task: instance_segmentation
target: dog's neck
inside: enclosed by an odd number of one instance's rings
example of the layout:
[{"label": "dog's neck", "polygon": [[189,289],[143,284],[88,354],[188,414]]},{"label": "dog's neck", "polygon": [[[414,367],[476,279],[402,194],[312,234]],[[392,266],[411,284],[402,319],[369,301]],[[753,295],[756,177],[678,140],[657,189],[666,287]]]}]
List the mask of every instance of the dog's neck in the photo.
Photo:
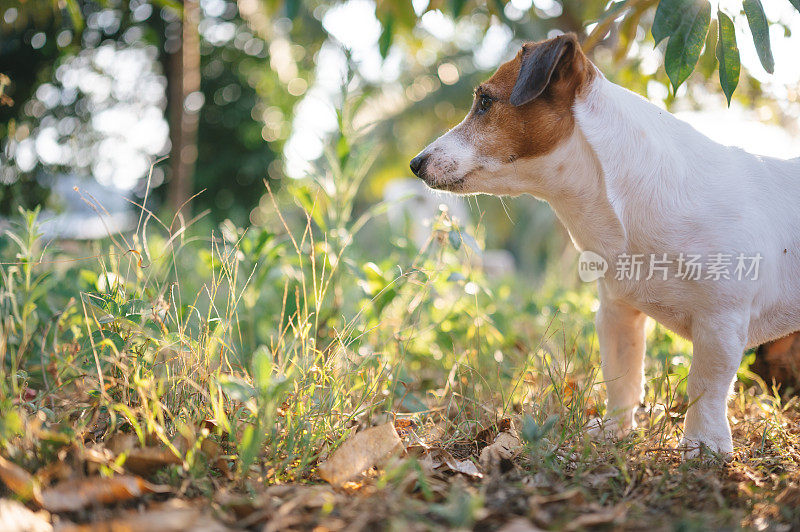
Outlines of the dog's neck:
[{"label": "dog's neck", "polygon": [[[581,250],[590,250],[607,257],[624,252],[635,246],[637,224],[651,215],[659,200],[656,190],[669,188],[678,184],[687,189],[695,186],[690,179],[692,173],[680,155],[706,139],[687,124],[635,94],[608,81],[599,73],[578,96],[573,107],[575,126],[573,133],[555,150],[543,158],[548,160],[543,173],[542,190],[534,194],[548,201],[569,231],[574,243]],[[673,144],[676,139],[686,139],[688,147],[682,145],[676,153]]]},{"label": "dog's neck", "polygon": [[552,154],[554,165],[551,182],[545,184],[547,191],[541,194],[535,194],[549,203],[562,223],[566,226],[575,245],[580,250],[591,250],[603,256],[612,256],[622,251],[625,240],[624,229],[608,197],[602,166],[591,146],[577,126],[572,134],[559,149]]}]

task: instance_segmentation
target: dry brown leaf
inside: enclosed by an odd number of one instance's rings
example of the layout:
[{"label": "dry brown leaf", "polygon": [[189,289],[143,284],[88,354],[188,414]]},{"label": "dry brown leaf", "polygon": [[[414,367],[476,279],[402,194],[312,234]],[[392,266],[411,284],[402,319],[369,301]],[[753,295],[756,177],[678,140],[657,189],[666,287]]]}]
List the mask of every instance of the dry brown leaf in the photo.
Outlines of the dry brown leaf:
[{"label": "dry brown leaf", "polygon": [[478,468],[475,463],[470,460],[460,460],[456,459],[447,451],[443,449],[432,449],[423,455],[419,460],[420,465],[425,469],[432,470],[444,470],[445,468],[453,472],[459,473],[476,478],[482,478],[483,475]]},{"label": "dry brown leaf", "polygon": [[181,464],[183,461],[167,448],[151,447],[135,448],[129,451],[123,464],[126,469],[134,473],[141,475],[147,475],[165,466],[170,465]]},{"label": "dry brown leaf", "polygon": [[533,525],[528,519],[522,517],[513,519],[498,529],[498,532],[539,532],[544,530]]},{"label": "dry brown leaf", "polygon": [[50,517],[48,513],[43,511],[34,513],[18,501],[7,499],[0,499],[0,530],[7,532],[51,532],[53,528],[50,523]]},{"label": "dry brown leaf", "polygon": [[515,436],[508,432],[500,432],[497,436],[492,444],[484,448],[480,453],[479,462],[485,471],[489,471],[498,466],[504,461],[509,461],[513,459],[520,447],[520,440]]},{"label": "dry brown leaf", "polygon": [[110,477],[95,477],[64,481],[50,488],[43,490],[38,498],[39,505],[52,512],[76,511],[82,508],[98,504],[110,504],[136,498],[147,493],[165,493],[171,490],[167,487],[154,485],[138,477],[130,475]]},{"label": "dry brown leaf", "polygon": [[369,428],[352,436],[330,456],[328,460],[319,466],[319,473],[322,478],[333,485],[340,485],[392,455],[402,450],[402,442],[393,424],[387,423],[382,425]]},{"label": "dry brown leaf", "polygon": [[132,511],[124,513],[120,516],[110,520],[81,525],[69,523],[56,528],[56,532],[151,532],[155,531],[164,532],[180,532],[190,530],[194,532],[226,532],[230,529],[209,515],[197,508],[188,505],[181,501],[174,501],[153,509],[149,509],[143,512]]},{"label": "dry brown leaf", "polygon": [[479,450],[491,444],[498,433],[507,432],[511,430],[511,422],[510,418],[504,418],[484,429],[480,430],[477,434],[475,438]]},{"label": "dry brown leaf", "polygon": [[121,432],[116,432],[106,443],[106,447],[116,455],[129,451],[137,446],[139,441],[135,435]]},{"label": "dry brown leaf", "polygon": [[0,456],[0,478],[12,492],[24,500],[29,500],[35,497],[38,493],[38,484],[32,475],[19,466],[11,462]]},{"label": "dry brown leaf", "polygon": [[130,472],[140,475],[148,475],[163,467],[181,464],[182,460],[173,452],[165,446],[154,446],[140,447],[138,439],[132,434],[118,433],[109,440],[108,447],[115,455],[125,454],[126,456],[123,466]]},{"label": "dry brown leaf", "polygon": [[403,437],[405,432],[409,431],[413,431],[414,425],[414,421],[410,418],[405,418],[401,419],[396,419],[394,423],[396,429],[401,437]]},{"label": "dry brown leaf", "polygon": [[800,486],[788,486],[776,497],[775,501],[784,506],[795,508],[800,507]]},{"label": "dry brown leaf", "polygon": [[442,466],[445,462],[443,455],[444,451],[438,449],[434,449],[424,453],[418,460],[423,469],[434,470]]},{"label": "dry brown leaf", "polygon": [[454,459],[446,461],[447,466],[454,471],[475,478],[482,478],[483,474],[478,469],[475,463],[470,460],[459,460]]},{"label": "dry brown leaf", "polygon": [[574,488],[549,495],[535,495],[531,497],[531,504],[540,505],[544,505],[559,502],[569,501],[574,506],[578,506],[585,503],[584,497],[580,490],[576,488]]},{"label": "dry brown leaf", "polygon": [[565,531],[581,530],[587,528],[614,522],[623,517],[626,512],[626,507],[622,505],[602,510],[596,512],[580,515],[564,527]]},{"label": "dry brown leaf", "polygon": [[619,477],[620,473],[619,469],[615,467],[606,465],[607,466],[602,466],[583,476],[582,480],[590,487],[597,488],[607,483],[610,479]]}]

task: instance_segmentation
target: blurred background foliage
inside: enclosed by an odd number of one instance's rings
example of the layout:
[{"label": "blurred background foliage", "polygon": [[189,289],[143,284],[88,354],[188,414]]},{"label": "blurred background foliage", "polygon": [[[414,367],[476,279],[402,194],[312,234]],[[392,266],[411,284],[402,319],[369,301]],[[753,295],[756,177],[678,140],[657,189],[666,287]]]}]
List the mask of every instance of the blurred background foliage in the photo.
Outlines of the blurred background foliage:
[{"label": "blurred background foliage", "polygon": [[[441,407],[454,439],[476,430],[474,421],[528,405],[541,421],[556,412],[564,415],[563,439],[574,433],[603,406],[589,390],[597,374],[596,341],[591,319],[598,305],[593,286],[579,285],[573,248],[548,207],[529,198],[456,198],[424,192],[408,170],[408,160],[428,142],[459,121],[470,104],[473,88],[524,42],[574,30],[606,77],[673,111],[701,110],[697,123],[738,136],[742,116],[778,126],[788,137],[797,128],[799,63],[788,60],[800,14],[788,0],[766,5],[775,74],[766,73],[742,1],[686,0],[709,11],[691,44],[697,64],[677,63],[671,80],[664,66],[671,41],[688,31],[681,20],[664,20],[658,47],[651,33],[660,8],[653,0],[326,1],[232,0],[65,0],[60,3],[10,0],[1,8],[0,90],[0,378],[0,439],[28,434],[12,406],[26,400],[32,410],[48,408],[50,421],[71,420],[89,404],[107,419],[106,431],[148,422],[147,432],[213,420],[245,473],[260,451],[267,451],[278,478],[302,478],[319,456],[359,424],[391,410],[422,413],[432,404]],[[662,387],[681,391],[688,366],[687,342],[651,322],[648,398],[660,401]],[[716,8],[733,18],[742,65],[730,110],[718,79]],[[750,122],[743,140],[786,153],[795,147]],[[50,396],[77,390],[82,401],[54,414]],[[722,88],[732,83],[728,44]],[[661,0],[684,15],[685,1]]]},{"label": "blurred background foliage", "polygon": [[[371,140],[378,155],[365,186],[354,200],[358,212],[381,199],[388,181],[409,176],[407,161],[430,140],[459,121],[470,104],[472,88],[524,42],[572,30],[580,36],[588,53],[607,77],[669,108],[707,107],[724,101],[714,74],[717,70],[717,15],[701,21],[702,28],[689,30],[679,17],[693,9],[712,12],[706,0],[662,0],[594,0],[345,0],[69,0],[54,2],[10,0],[0,14],[0,72],[8,77],[0,112],[0,215],[43,204],[62,212],[75,184],[100,183],[139,204],[147,198],[150,210],[182,214],[186,219],[201,212],[214,224],[230,218],[237,225],[264,225],[272,218],[263,182],[266,178],[275,191],[304,176],[323,158],[324,146],[336,146],[343,122]],[[479,199],[470,213],[489,227],[489,246],[510,249],[522,270],[537,272],[548,258],[563,251],[568,243],[547,209],[528,200]],[[725,46],[723,85],[739,82],[734,99],[784,126],[796,116],[796,90],[763,91],[763,76],[740,72],[728,59],[736,43]],[[713,3],[736,21],[754,28],[751,13],[764,13],[759,1]],[[770,13],[772,29],[790,35],[790,13],[775,11]],[[671,68],[684,77],[694,69],[693,59],[698,67],[676,97],[667,75]],[[672,64],[670,46],[685,39],[690,64]],[[359,100],[350,117],[337,114],[346,96]],[[758,57],[766,68],[764,46],[764,37],[755,40]],[[654,21],[661,45],[657,47],[651,32]],[[739,48],[754,46],[740,38]]]}]

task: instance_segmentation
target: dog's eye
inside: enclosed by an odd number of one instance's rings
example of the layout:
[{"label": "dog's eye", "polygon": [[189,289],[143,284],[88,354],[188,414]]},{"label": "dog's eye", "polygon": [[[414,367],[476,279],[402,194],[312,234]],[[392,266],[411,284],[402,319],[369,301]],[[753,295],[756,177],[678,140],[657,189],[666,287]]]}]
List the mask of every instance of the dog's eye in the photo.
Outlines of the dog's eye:
[{"label": "dog's eye", "polygon": [[491,106],[493,102],[492,98],[482,94],[479,98],[477,110],[478,113],[481,114],[485,113]]}]

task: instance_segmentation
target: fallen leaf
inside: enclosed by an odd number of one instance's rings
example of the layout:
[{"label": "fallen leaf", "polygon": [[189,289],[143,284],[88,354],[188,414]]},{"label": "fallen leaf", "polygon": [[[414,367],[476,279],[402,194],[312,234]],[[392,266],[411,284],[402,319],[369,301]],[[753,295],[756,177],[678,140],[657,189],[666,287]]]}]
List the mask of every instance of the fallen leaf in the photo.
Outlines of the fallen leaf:
[{"label": "fallen leaf", "polygon": [[582,479],[589,487],[597,488],[607,483],[610,479],[619,477],[620,473],[619,469],[613,466],[607,465],[602,465],[590,472],[583,475]]},{"label": "fallen leaf", "polygon": [[396,429],[401,430],[399,429],[409,428],[413,427],[414,424],[413,419],[409,418],[403,418],[395,420],[394,424]]},{"label": "fallen leaf", "polygon": [[528,519],[522,517],[513,519],[498,529],[498,532],[538,532],[544,530],[533,525]]},{"label": "fallen leaf", "polygon": [[53,528],[50,522],[50,517],[47,512],[41,511],[35,513],[17,501],[8,499],[0,499],[0,530],[7,532],[51,532]]},{"label": "fallen leaf", "polygon": [[340,485],[392,455],[402,450],[402,442],[392,422],[369,428],[352,436],[330,456],[328,460],[319,466],[319,473],[322,478],[333,485]]},{"label": "fallen leaf", "polygon": [[198,508],[190,506],[181,501],[176,501],[161,506],[155,509],[149,509],[142,512],[134,511],[126,512],[114,519],[82,525],[68,524],[58,527],[56,532],[150,532],[154,531],[165,532],[178,532],[190,530],[194,532],[226,532],[230,529]]},{"label": "fallen leaf", "polygon": [[441,450],[436,449],[425,453],[418,459],[419,463],[423,469],[433,470],[441,467],[444,462]]},{"label": "fallen leaf", "polygon": [[503,418],[496,423],[478,432],[475,438],[479,450],[491,444],[498,433],[507,432],[511,429],[511,420],[508,418]]},{"label": "fallen leaf", "polygon": [[780,504],[792,508],[796,508],[800,507],[800,486],[788,486],[780,492],[780,494],[776,497],[775,501]]},{"label": "fallen leaf", "polygon": [[595,512],[581,515],[572,520],[569,524],[564,527],[564,531],[580,530],[614,522],[623,517],[626,512],[626,507],[621,505]]},{"label": "fallen leaf", "polygon": [[483,474],[478,469],[474,462],[470,460],[457,460],[452,458],[446,461],[447,466],[454,471],[475,478],[482,478]]},{"label": "fallen leaf", "polygon": [[440,470],[446,469],[456,473],[460,473],[475,478],[482,478],[483,474],[479,470],[475,463],[470,460],[459,460],[454,458],[450,453],[443,449],[432,449],[420,458],[419,462],[422,467],[429,470]]},{"label": "fallen leaf", "polygon": [[129,451],[137,446],[139,440],[135,435],[121,432],[117,432],[106,442],[106,446],[110,451],[116,455]]},{"label": "fallen leaf", "polygon": [[574,506],[579,506],[585,502],[583,495],[580,490],[576,488],[563,491],[549,495],[534,495],[531,499],[531,504],[540,505],[544,505],[559,502],[569,501]]},{"label": "fallen leaf", "polygon": [[52,487],[43,490],[38,498],[39,505],[52,512],[76,511],[87,506],[102,504],[110,504],[136,498],[147,493],[164,493],[170,491],[169,487],[154,485],[138,477],[130,475],[110,477],[95,477],[64,481]]},{"label": "fallen leaf", "polygon": [[11,462],[0,456],[0,477],[9,489],[22,499],[26,501],[36,497],[38,491],[38,484],[32,475],[19,466]]},{"label": "fallen leaf", "polygon": [[480,453],[479,462],[485,471],[490,471],[496,468],[503,470],[507,469],[506,465],[515,457],[517,452],[520,447],[520,440],[512,434],[508,432],[500,432],[497,436],[492,444],[484,448]]},{"label": "fallen leaf", "polygon": [[123,465],[127,470],[140,475],[147,475],[155,471],[168,465],[174,465],[181,464],[183,461],[167,448],[149,447],[132,449],[127,455]]},{"label": "fallen leaf", "polygon": [[131,434],[120,433],[112,437],[108,443],[108,448],[117,456],[124,454],[125,458],[123,465],[127,471],[140,475],[148,475],[161,468],[171,465],[181,464],[182,460],[169,449],[164,446],[154,446],[140,447],[138,438]]}]

